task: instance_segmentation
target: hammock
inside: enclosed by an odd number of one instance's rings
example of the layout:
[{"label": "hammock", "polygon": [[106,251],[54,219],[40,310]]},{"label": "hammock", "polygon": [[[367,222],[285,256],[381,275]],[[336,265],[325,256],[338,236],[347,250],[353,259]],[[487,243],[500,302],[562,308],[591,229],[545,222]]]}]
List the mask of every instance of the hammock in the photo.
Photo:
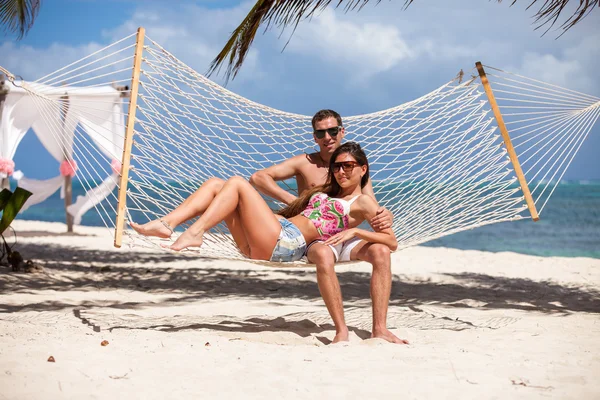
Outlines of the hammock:
[{"label": "hammock", "polygon": [[[494,223],[538,217],[600,115],[600,99],[478,63],[473,70],[458,76],[422,97],[396,107],[374,113],[343,118],[347,133],[345,139],[359,142],[368,154],[374,190],[379,203],[394,214],[393,228],[401,249],[454,233]],[[103,192],[95,206],[104,223],[114,234],[116,246],[126,245],[156,247],[161,240],[140,236],[126,226],[129,221],[141,223],[164,216],[212,176],[226,178],[237,175],[249,178],[252,173],[298,154],[313,151],[311,117],[281,111],[250,101],[212,82],[183,63],[146,35],[141,27],[138,32],[36,81],[16,83],[32,94],[55,139],[62,141],[61,128],[53,117],[57,112],[80,121],[87,115],[96,115],[82,102],[72,105],[67,114],[59,99],[44,88],[60,85],[86,88],[110,85],[128,85],[129,109],[122,124],[122,136],[115,139],[114,130],[103,132],[101,123],[97,123],[96,140],[90,141],[81,123],[77,124],[73,144],[73,159],[78,168],[77,177],[93,198],[95,189],[113,169],[120,173],[113,178],[120,191]],[[200,257],[244,259],[222,223],[206,234]],[[108,156],[115,148],[124,149],[121,165],[111,165],[112,157]],[[281,182],[287,190],[295,191],[295,182]],[[282,206],[271,199],[266,199],[273,210]],[[194,220],[177,229],[174,238]],[[12,81],[14,76],[4,70]]]}]

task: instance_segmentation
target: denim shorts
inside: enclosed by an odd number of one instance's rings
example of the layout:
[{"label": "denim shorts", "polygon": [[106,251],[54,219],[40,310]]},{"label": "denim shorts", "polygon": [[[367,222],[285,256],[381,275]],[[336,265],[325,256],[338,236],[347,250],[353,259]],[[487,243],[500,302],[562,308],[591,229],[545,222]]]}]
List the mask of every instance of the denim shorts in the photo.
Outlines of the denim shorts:
[{"label": "denim shorts", "polygon": [[300,230],[292,223],[286,219],[278,219],[282,227],[279,237],[272,254],[270,261],[277,262],[287,262],[298,261],[305,255],[306,247],[306,242]]}]

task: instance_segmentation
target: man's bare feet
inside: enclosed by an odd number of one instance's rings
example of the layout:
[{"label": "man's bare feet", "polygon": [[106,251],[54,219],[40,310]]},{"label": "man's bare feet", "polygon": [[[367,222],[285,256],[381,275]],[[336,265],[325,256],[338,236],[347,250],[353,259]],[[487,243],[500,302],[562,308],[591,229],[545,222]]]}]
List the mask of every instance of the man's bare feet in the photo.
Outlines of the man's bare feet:
[{"label": "man's bare feet", "polygon": [[169,247],[171,250],[180,251],[189,247],[200,247],[203,242],[203,234],[201,233],[195,235],[188,230],[187,230]]},{"label": "man's bare feet", "polygon": [[399,338],[390,331],[387,328],[379,330],[374,330],[372,333],[371,338],[378,338],[383,339],[389,342],[399,344],[409,344],[408,340],[402,339]]},{"label": "man's bare feet", "polygon": [[154,220],[142,225],[132,222],[131,223],[131,227],[137,232],[145,236],[149,236],[163,238],[167,238],[171,237],[173,231],[166,224],[166,223],[160,220]]},{"label": "man's bare feet", "polygon": [[341,342],[345,342],[349,341],[349,333],[347,329],[337,332],[332,342],[332,344],[338,343]]}]

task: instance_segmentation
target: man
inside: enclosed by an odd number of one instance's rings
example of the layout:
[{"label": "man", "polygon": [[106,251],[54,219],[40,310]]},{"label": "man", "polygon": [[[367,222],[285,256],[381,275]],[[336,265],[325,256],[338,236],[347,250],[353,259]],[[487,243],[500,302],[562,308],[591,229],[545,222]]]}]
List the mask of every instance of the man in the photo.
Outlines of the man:
[{"label": "man", "polygon": [[[335,247],[326,245],[321,242],[313,242],[309,247],[307,253],[308,260],[316,265],[318,286],[327,308],[333,320],[336,330],[333,342],[349,341],[349,333],[344,318],[341,289],[334,267],[337,261],[361,260],[371,263],[373,267],[370,292],[372,300],[373,314],[372,337],[381,338],[394,343],[409,343],[400,339],[387,329],[386,321],[388,305],[391,289],[391,260],[390,249],[382,244],[373,244],[355,238]],[[313,136],[319,148],[318,152],[295,156],[281,163],[257,172],[251,176],[250,181],[259,191],[286,204],[290,203],[297,197],[277,185],[276,181],[288,179],[292,177],[296,178],[299,194],[305,190],[325,183],[331,155],[340,145],[345,133],[340,115],[332,110],[321,110],[312,118]],[[376,230],[388,229],[392,224],[392,215],[387,209],[380,208],[370,223]],[[370,179],[368,183],[363,189],[363,193],[375,198]]]}]

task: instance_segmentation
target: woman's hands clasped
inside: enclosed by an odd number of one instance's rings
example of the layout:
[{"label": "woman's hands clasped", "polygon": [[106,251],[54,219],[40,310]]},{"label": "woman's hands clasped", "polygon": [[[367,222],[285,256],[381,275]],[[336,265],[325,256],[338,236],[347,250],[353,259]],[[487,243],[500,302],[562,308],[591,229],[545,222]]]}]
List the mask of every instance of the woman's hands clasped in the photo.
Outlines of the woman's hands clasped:
[{"label": "woman's hands clasped", "polygon": [[325,241],[324,242],[325,245],[331,245],[335,246],[344,242],[351,239],[356,236],[357,229],[356,228],[352,228],[343,231],[331,237]]}]

